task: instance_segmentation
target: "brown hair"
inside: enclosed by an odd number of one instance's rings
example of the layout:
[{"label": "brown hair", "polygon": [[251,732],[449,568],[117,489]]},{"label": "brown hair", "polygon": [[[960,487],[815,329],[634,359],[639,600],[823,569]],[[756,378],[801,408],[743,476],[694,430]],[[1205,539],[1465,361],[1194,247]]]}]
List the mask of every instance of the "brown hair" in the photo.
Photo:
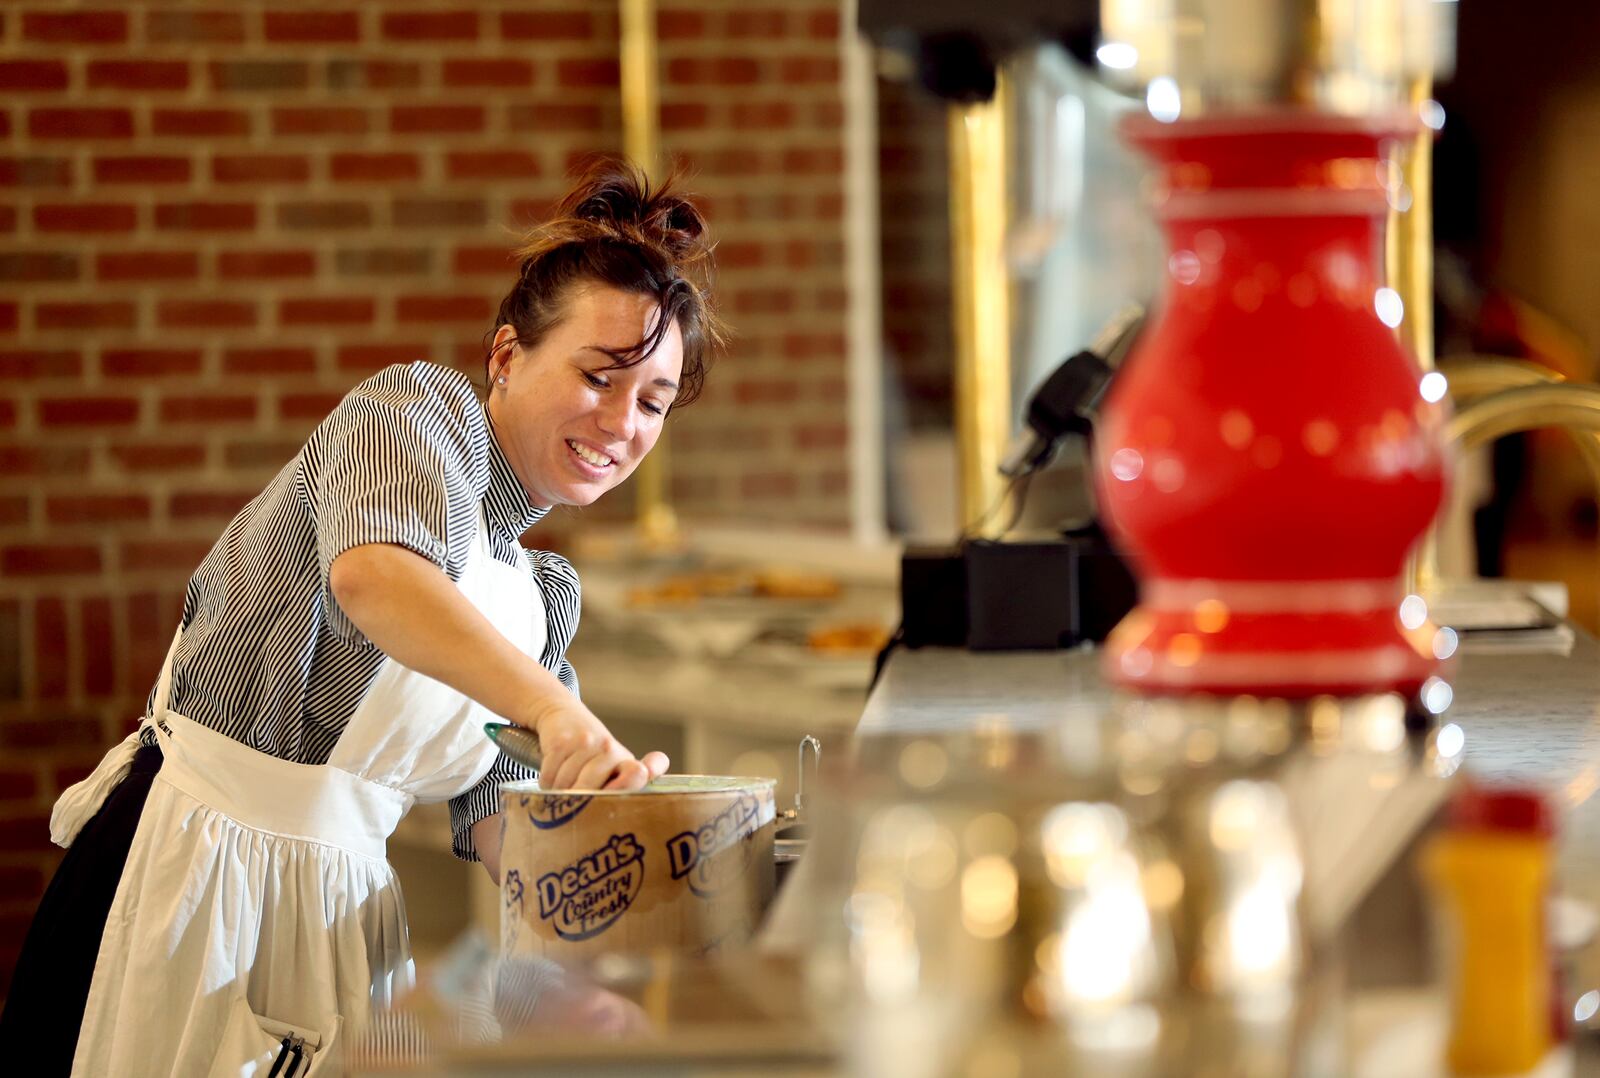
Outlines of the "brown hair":
[{"label": "brown hair", "polygon": [[[522,347],[533,347],[565,316],[570,290],[588,282],[655,297],[662,314],[644,339],[625,349],[607,350],[615,361],[612,369],[634,366],[650,355],[676,320],[683,340],[683,370],[674,408],[692,402],[701,392],[710,355],[723,346],[726,331],[711,302],[712,250],[704,218],[695,205],[672,190],[677,174],[654,189],[640,169],[619,156],[594,158],[549,221],[535,229],[516,252],[521,264],[518,279],[500,305],[494,328],[486,336],[486,346],[500,326],[511,324]],[[486,374],[493,355],[485,356]]]}]

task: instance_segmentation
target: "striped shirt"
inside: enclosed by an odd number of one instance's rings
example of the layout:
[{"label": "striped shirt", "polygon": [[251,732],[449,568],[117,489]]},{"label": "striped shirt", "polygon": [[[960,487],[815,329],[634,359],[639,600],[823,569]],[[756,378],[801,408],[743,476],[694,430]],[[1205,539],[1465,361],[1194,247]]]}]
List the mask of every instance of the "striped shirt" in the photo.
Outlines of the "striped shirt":
[{"label": "striped shirt", "polygon": [[[183,635],[174,656],[170,709],[272,756],[297,763],[324,764],[387,657],[346,618],[329,588],[330,565],[343,551],[369,543],[397,544],[427,558],[458,582],[477,539],[481,512],[494,558],[515,567],[527,562],[542,593],[547,621],[547,644],[539,660],[576,694],[576,673],[564,657],[579,616],[579,583],[572,566],[556,554],[522,548],[518,537],[549,511],[532,507],[493,434],[488,416],[467,377],[449,368],[419,362],[387,368],[354,388],[316,429],[298,455],[232,520],[188,583],[182,615]],[[529,770],[502,755],[477,786],[450,801],[454,854],[476,861],[470,825],[498,811],[498,784],[531,777]]]}]

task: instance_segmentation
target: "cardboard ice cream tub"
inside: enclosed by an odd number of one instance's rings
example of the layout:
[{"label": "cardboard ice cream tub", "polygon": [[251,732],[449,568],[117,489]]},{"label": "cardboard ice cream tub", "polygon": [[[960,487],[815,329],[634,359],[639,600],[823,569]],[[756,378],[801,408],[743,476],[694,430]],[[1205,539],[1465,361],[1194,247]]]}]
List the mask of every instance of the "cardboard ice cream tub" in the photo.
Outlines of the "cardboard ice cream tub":
[{"label": "cardboard ice cream tub", "polygon": [[689,955],[703,955],[747,942],[754,934],[774,890],[775,783],[774,779],[667,774],[638,791],[545,792],[533,781],[502,785],[502,950],[508,956],[541,956],[563,961],[583,961],[602,953],[640,953],[665,949]]}]

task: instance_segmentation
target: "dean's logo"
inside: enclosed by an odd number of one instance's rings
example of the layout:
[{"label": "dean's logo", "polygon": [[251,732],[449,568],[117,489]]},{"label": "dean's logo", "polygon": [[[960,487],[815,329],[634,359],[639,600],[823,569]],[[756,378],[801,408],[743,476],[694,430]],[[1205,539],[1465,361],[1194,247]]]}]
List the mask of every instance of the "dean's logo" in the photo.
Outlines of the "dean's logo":
[{"label": "dean's logo", "polygon": [[589,804],[592,798],[586,795],[562,795],[546,794],[523,799],[530,822],[537,828],[543,830],[557,828],[574,818]]},{"label": "dean's logo", "polygon": [[693,893],[703,898],[711,897],[745,872],[749,865],[752,853],[751,837],[764,821],[759,820],[759,802],[753,797],[741,794],[732,804],[696,830],[683,832],[667,840],[667,850],[672,879],[688,878],[688,886]]},{"label": "dean's logo", "polygon": [[637,895],[642,882],[644,850],[632,833],[612,836],[607,843],[561,870],[544,874],[537,881],[540,917],[551,922],[558,936],[569,941],[588,939],[606,930],[627,910]]}]

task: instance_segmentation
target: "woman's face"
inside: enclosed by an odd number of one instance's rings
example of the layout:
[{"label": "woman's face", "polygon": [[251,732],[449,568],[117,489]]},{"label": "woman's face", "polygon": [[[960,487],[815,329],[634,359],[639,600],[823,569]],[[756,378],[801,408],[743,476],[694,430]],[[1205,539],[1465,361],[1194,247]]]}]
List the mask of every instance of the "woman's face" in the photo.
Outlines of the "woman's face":
[{"label": "woman's face", "polygon": [[683,343],[675,321],[654,352],[633,367],[609,369],[615,360],[601,349],[628,350],[648,334],[658,309],[654,298],[594,283],[574,289],[568,299],[566,316],[531,350],[515,343],[515,331],[509,324],[498,329],[490,363],[489,408],[499,443],[533,506],[587,505],[626,479],[655,444],[682,377]]}]

